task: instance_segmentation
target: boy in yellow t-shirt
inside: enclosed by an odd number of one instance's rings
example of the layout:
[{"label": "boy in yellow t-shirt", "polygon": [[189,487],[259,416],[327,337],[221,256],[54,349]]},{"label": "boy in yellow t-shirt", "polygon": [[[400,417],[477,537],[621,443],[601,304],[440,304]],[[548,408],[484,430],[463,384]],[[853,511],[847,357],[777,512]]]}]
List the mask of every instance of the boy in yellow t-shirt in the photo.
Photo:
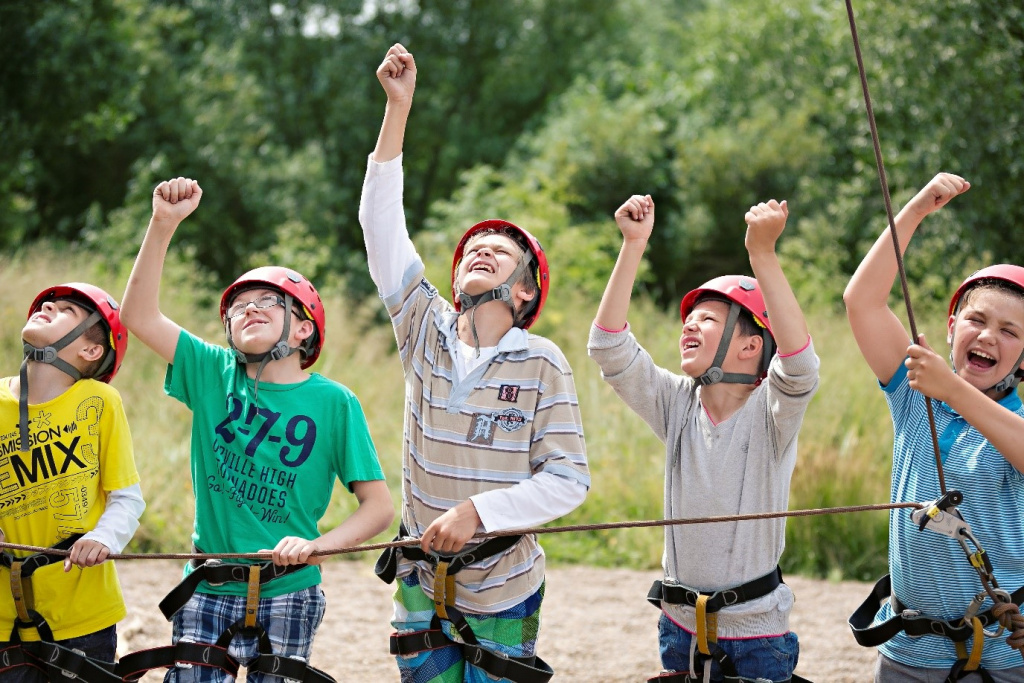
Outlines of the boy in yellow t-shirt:
[{"label": "boy in yellow t-shirt", "polygon": [[[137,528],[144,505],[133,455],[132,441],[119,392],[108,384],[119,368],[127,348],[127,332],[120,322],[117,302],[100,288],[80,282],[49,287],[35,298],[22,333],[25,355],[19,375],[0,379],[0,526],[7,543],[68,549],[70,555],[43,554],[25,563],[30,553],[5,551],[0,559],[0,634],[14,642],[0,642],[0,673],[5,681],[47,681],[45,666],[30,655],[39,651],[28,644],[27,664],[4,669],[12,660],[5,651],[19,649],[19,641],[53,641],[65,651],[78,650],[90,658],[113,663],[116,647],[116,623],[127,614],[113,563],[105,561],[110,553],[120,553]],[[12,571],[22,577],[12,582]]]}]

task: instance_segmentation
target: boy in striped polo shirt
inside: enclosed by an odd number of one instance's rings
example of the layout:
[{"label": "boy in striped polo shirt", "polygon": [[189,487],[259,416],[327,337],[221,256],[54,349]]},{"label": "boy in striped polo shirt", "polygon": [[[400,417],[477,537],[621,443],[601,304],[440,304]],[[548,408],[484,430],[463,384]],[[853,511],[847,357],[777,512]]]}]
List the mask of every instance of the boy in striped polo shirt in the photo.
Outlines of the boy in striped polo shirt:
[{"label": "boy in striped polo shirt", "polygon": [[[402,204],[402,145],[416,80],[414,57],[398,44],[390,48],[376,73],[387,94],[387,106],[376,148],[370,157],[359,212],[371,275],[393,321],[406,382],[402,533],[421,538],[420,546],[384,557],[378,571],[386,581],[398,577],[392,643],[403,681],[487,681],[487,672],[508,680],[545,680],[551,671],[534,655],[544,589],[544,554],[534,535],[482,541],[481,534],[536,526],[567,514],[584,501],[590,480],[572,371],[556,344],[526,332],[541,311],[548,288],[547,260],[538,242],[526,231],[502,219],[475,224],[458,243],[452,270],[453,306],[424,278],[424,267],[408,235]],[[440,629],[445,637],[429,639]]]},{"label": "boy in striped polo shirt", "polygon": [[[909,343],[906,329],[886,303],[898,266],[888,228],[865,257],[844,292],[849,321],[862,353],[884,390],[895,426],[891,497],[893,502],[922,502],[937,498],[940,489],[926,405],[917,391],[931,400],[947,488],[965,493],[959,510],[990,559],[999,584],[1011,593],[1024,585],[1024,408],[1015,390],[1024,360],[1024,268],[1007,264],[987,267],[967,278],[952,297],[947,324],[953,371],[921,336],[917,344]],[[956,540],[930,530],[920,530],[907,511],[894,509],[890,514],[889,551],[892,597],[923,617],[960,624],[972,601],[983,587]],[[879,647],[875,681],[942,681],[966,661],[952,640],[936,635],[913,637],[902,631]],[[904,249],[925,217],[971,187],[959,176],[940,172],[894,218],[900,247]],[[980,664],[991,678],[975,673],[959,680],[1004,683],[1024,681],[1021,655],[1002,638],[984,638]],[[886,600],[875,618],[876,625],[894,617],[893,602]],[[987,599],[977,610],[982,613],[993,606]],[[966,641],[967,647],[976,651],[981,642]]]}]

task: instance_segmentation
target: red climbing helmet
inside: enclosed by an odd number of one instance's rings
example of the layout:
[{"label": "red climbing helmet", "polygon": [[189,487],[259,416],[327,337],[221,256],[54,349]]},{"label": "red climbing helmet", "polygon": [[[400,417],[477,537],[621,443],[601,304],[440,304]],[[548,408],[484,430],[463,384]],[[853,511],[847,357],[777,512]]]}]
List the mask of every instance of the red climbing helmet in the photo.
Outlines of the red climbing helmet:
[{"label": "red climbing helmet", "polygon": [[979,270],[966,278],[953,295],[949,307],[949,315],[954,315],[963,294],[980,280],[1000,280],[1011,284],[1024,290],[1024,268],[1010,264],[997,264]]},{"label": "red climbing helmet", "polygon": [[108,328],[109,338],[109,347],[112,351],[95,379],[109,383],[117,373],[125,356],[128,342],[128,332],[119,319],[119,303],[101,288],[87,283],[74,282],[53,286],[40,292],[30,306],[27,317],[29,318],[40,310],[44,302],[60,299],[69,299],[100,315]]},{"label": "red climbing helmet", "polygon": [[549,286],[549,268],[547,258],[539,241],[528,231],[510,222],[500,219],[489,219],[478,223],[467,230],[456,247],[453,259],[451,278],[451,282],[454,306],[456,311],[461,311],[462,307],[459,295],[456,289],[456,280],[458,268],[463,256],[466,245],[475,234],[485,230],[511,230],[518,234],[528,247],[536,266],[530,265],[538,287],[538,297],[537,304],[522,322],[522,327],[527,330],[538,318],[547,298]]},{"label": "red climbing helmet", "polygon": [[226,320],[229,304],[238,293],[245,290],[264,287],[280,291],[301,304],[306,315],[314,324],[317,333],[313,342],[306,341],[310,345],[305,349],[301,367],[305,369],[313,365],[319,356],[325,337],[325,314],[322,301],[317,291],[310,281],[295,271],[287,268],[275,266],[265,266],[248,271],[233,282],[222,294],[220,309],[222,320]]},{"label": "red climbing helmet", "polygon": [[762,293],[757,282],[754,278],[743,276],[727,275],[715,278],[686,294],[681,301],[680,310],[681,319],[685,322],[687,316],[692,310],[701,296],[717,294],[737,304],[752,314],[757,322],[770,333],[773,333]]}]

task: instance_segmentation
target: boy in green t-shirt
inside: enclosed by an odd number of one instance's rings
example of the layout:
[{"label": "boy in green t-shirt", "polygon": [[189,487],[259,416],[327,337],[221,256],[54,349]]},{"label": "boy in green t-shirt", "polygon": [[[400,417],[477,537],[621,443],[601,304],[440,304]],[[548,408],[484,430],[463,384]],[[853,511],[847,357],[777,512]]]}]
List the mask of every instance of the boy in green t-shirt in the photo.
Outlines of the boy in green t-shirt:
[{"label": "boy in green t-shirt", "polygon": [[[324,559],[311,553],[356,545],[387,529],[393,517],[393,507],[359,401],[346,387],[306,369],[316,361],[324,342],[325,320],[322,302],[312,283],[294,271],[278,267],[257,268],[242,275],[222,294],[221,313],[230,350],[206,343],[167,318],[159,309],[159,286],[166,249],[179,223],[197,208],[203,192],[195,180],[178,178],[160,183],[153,194],[153,214],[125,293],[122,317],[128,329],[169,363],[164,390],[193,410],[191,446],[192,483],[196,501],[193,545],[204,553],[249,553],[273,548],[273,565],[317,565]],[[313,636],[325,609],[319,567],[307,566],[264,583],[256,619],[269,636],[275,655],[309,660]],[[192,597],[173,617],[173,640],[213,643],[245,614],[247,586],[244,580],[215,585],[203,580]],[[350,489],[360,503],[356,511],[337,527],[321,536],[317,524],[329,505],[335,477]],[[233,639],[228,652],[245,665],[259,654],[257,638],[245,631]],[[220,680],[223,674],[211,667],[172,668],[166,681]],[[262,675],[249,671],[249,680],[262,680]]]}]

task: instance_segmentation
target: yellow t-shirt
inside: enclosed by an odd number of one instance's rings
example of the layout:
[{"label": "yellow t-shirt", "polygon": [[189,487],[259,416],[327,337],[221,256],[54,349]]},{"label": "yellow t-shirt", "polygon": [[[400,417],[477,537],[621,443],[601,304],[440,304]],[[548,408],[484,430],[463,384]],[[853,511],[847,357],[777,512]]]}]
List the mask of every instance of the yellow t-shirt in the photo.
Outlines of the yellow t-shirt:
[{"label": "yellow t-shirt", "polygon": [[[52,401],[29,406],[30,451],[19,452],[18,399],[10,390],[11,378],[0,379],[0,525],[9,543],[47,547],[94,528],[105,508],[107,492],[139,483],[131,437],[120,395],[110,385],[89,379],[79,381]],[[126,610],[113,561],[108,561],[94,567],[63,570],[63,562],[37,569],[31,578],[35,610],[47,621],[56,640],[84,636],[111,626],[124,617]],[[8,640],[16,615],[8,569],[0,567],[0,640]],[[21,630],[22,640],[38,640],[35,629]]]}]

